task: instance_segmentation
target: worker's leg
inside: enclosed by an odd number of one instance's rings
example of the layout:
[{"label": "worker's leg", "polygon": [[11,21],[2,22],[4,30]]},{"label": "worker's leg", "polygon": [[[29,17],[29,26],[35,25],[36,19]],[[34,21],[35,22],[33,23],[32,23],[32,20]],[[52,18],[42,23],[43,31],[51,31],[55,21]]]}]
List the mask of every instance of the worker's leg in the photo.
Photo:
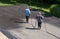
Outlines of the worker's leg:
[{"label": "worker's leg", "polygon": [[26,21],[28,24],[29,18],[29,16],[26,16]]},{"label": "worker's leg", "polygon": [[38,29],[41,29],[41,23],[43,22],[38,22]]}]

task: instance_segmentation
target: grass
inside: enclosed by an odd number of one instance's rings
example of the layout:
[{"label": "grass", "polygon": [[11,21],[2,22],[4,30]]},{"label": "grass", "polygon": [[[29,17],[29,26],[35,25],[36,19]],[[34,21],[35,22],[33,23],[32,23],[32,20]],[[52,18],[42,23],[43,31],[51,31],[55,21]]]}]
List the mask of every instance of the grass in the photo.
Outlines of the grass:
[{"label": "grass", "polygon": [[48,9],[39,7],[35,6],[29,6],[35,9],[43,10],[44,11],[49,13],[50,11],[49,7]]},{"label": "grass", "polygon": [[14,4],[10,4],[0,3],[0,6],[12,6]]},{"label": "grass", "polygon": [[[45,12],[50,13],[50,9],[54,7],[55,5],[56,7],[56,4],[52,4],[52,6],[51,4],[49,8],[40,7],[34,6],[29,6],[32,8],[44,11]],[[46,7],[46,6],[45,5],[45,7]]]}]

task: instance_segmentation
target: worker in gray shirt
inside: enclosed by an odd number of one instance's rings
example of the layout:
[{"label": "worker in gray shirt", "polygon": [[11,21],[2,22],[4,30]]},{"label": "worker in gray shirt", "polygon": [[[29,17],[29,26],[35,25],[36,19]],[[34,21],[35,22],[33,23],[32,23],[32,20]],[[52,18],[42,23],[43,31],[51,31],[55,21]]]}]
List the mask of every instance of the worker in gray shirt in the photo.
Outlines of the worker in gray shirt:
[{"label": "worker in gray shirt", "polygon": [[41,29],[42,19],[44,18],[41,13],[40,11],[36,16],[36,17],[38,24],[38,29]]}]

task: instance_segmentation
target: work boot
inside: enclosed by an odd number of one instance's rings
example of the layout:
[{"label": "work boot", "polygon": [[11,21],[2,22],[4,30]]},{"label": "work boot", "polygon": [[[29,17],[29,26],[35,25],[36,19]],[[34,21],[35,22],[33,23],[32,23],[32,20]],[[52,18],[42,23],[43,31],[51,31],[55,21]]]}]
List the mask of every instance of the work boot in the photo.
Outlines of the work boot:
[{"label": "work boot", "polygon": [[28,20],[26,18],[26,23],[28,23]]}]

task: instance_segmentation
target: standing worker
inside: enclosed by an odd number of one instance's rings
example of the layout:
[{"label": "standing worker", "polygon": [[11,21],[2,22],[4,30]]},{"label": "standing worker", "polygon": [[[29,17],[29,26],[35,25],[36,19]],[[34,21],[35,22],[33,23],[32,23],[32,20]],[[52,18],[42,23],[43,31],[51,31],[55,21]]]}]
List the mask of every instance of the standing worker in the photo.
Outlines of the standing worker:
[{"label": "standing worker", "polygon": [[26,21],[28,24],[30,13],[30,9],[28,7],[26,8],[24,14],[25,12]]},{"label": "standing worker", "polygon": [[41,12],[39,12],[36,16],[36,17],[38,24],[38,29],[41,29],[42,19],[45,17],[43,17]]}]

